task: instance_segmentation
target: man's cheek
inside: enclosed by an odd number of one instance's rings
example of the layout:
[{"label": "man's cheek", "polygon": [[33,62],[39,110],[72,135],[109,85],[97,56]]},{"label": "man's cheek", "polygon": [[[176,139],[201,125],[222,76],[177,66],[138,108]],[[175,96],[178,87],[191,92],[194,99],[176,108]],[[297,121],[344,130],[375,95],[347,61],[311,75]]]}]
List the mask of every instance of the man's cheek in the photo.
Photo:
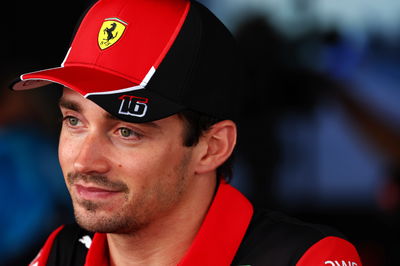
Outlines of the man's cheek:
[{"label": "man's cheek", "polygon": [[58,152],[59,162],[63,172],[66,172],[68,168],[72,168],[73,166],[74,158],[77,152],[79,152],[79,148],[74,145],[69,141],[66,139],[62,137],[60,137]]}]

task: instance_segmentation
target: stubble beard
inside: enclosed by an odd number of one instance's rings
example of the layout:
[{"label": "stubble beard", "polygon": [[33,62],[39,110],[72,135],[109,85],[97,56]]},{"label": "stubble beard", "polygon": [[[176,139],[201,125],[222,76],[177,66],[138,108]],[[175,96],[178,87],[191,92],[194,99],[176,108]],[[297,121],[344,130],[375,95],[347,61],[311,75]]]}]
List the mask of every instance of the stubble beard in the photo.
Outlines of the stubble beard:
[{"label": "stubble beard", "polygon": [[127,212],[125,210],[121,210],[121,212],[110,215],[102,215],[100,212],[102,206],[91,201],[73,201],[74,209],[74,213],[76,221],[81,227],[87,230],[92,232],[105,233],[116,233],[121,234],[139,231],[147,225],[139,222],[138,219],[133,219],[131,216],[123,215]]},{"label": "stubble beard", "polygon": [[[82,228],[92,232],[122,234],[135,234],[145,228],[151,223],[155,216],[159,215],[171,208],[177,203],[182,196],[186,186],[187,181],[185,177],[187,166],[190,156],[184,156],[181,164],[176,167],[171,176],[165,176],[165,179],[172,178],[172,175],[177,175],[175,182],[161,182],[154,186],[131,202],[129,200],[129,190],[127,186],[126,187],[124,204],[116,210],[111,213],[103,213],[103,205],[89,200],[78,200],[72,196],[72,200],[74,209],[74,213],[76,221]],[[79,179],[85,179],[85,181],[104,185],[113,186],[106,176],[96,176],[76,174],[68,174],[67,182],[70,186]],[[148,204],[154,202],[157,204]]]},{"label": "stubble beard", "polygon": [[[122,209],[121,212],[114,212],[112,216],[102,213],[103,205],[105,204],[95,202],[90,200],[84,200],[75,198],[73,194],[70,192],[73,205],[75,220],[81,227],[89,231],[103,233],[112,233],[121,231],[122,228],[126,228],[131,223],[136,224],[135,220],[129,221],[121,214],[126,212]],[[80,180],[90,183],[100,185],[107,188],[120,190],[124,195],[124,202],[128,202],[129,188],[123,183],[109,181],[106,176],[98,175],[88,175],[76,173],[69,173],[67,176],[67,182],[70,188],[75,183]],[[133,227],[140,227],[138,224]],[[121,204],[125,207],[125,204]]]}]

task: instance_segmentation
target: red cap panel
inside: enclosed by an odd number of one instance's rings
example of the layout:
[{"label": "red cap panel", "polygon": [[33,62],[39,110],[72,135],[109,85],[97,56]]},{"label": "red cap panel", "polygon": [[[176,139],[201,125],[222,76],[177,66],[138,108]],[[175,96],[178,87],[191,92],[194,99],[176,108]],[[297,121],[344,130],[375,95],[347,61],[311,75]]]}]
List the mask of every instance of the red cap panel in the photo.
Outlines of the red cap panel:
[{"label": "red cap panel", "polygon": [[[127,0],[100,0],[87,13],[81,23],[65,59],[60,68],[51,69],[29,73],[21,76],[22,83],[13,85],[15,90],[29,89],[45,85],[49,82],[55,82],[71,88],[85,96],[92,94],[116,93],[121,91],[143,89],[154,73],[174,42],[187,16],[191,3],[187,0],[152,1],[142,0],[131,1]],[[47,82],[33,82],[33,80],[42,80]]]},{"label": "red cap panel", "polygon": [[[175,39],[186,17],[190,5],[189,1],[174,0],[164,1],[156,1],[102,0],[92,7],[83,20],[72,43],[71,50],[65,61],[64,66],[85,66],[101,70],[127,79],[137,85],[141,84],[153,66],[156,69]],[[103,28],[103,24],[110,21],[120,27],[119,31],[115,29],[109,33],[112,41],[117,40],[107,48],[102,49],[99,45],[100,36],[107,34],[106,30],[112,30],[112,26]],[[114,87],[113,84],[109,84],[108,90],[117,90],[122,88]],[[86,91],[91,94],[96,91]]]}]

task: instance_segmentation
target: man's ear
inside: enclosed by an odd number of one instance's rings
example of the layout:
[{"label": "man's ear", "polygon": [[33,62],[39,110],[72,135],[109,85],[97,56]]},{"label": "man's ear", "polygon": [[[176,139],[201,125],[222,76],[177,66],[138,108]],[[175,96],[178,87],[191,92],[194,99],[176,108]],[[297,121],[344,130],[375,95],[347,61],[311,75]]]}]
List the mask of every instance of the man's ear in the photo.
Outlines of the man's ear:
[{"label": "man's ear", "polygon": [[225,162],[231,155],[236,144],[237,132],[236,124],[230,120],[224,120],[215,124],[207,131],[204,134],[200,139],[198,145],[198,159],[196,167],[196,174],[202,174],[216,170],[219,166]]}]

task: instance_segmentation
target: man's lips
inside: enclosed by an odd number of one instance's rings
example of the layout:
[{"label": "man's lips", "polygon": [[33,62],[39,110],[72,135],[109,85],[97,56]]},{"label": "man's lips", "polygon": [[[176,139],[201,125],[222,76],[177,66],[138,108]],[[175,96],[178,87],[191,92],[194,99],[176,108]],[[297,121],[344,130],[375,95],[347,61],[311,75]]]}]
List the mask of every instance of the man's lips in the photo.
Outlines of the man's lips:
[{"label": "man's lips", "polygon": [[107,199],[114,196],[122,192],[120,191],[113,190],[111,189],[98,187],[89,185],[85,185],[75,184],[74,187],[76,191],[78,197],[79,197],[86,200],[94,200]]}]

